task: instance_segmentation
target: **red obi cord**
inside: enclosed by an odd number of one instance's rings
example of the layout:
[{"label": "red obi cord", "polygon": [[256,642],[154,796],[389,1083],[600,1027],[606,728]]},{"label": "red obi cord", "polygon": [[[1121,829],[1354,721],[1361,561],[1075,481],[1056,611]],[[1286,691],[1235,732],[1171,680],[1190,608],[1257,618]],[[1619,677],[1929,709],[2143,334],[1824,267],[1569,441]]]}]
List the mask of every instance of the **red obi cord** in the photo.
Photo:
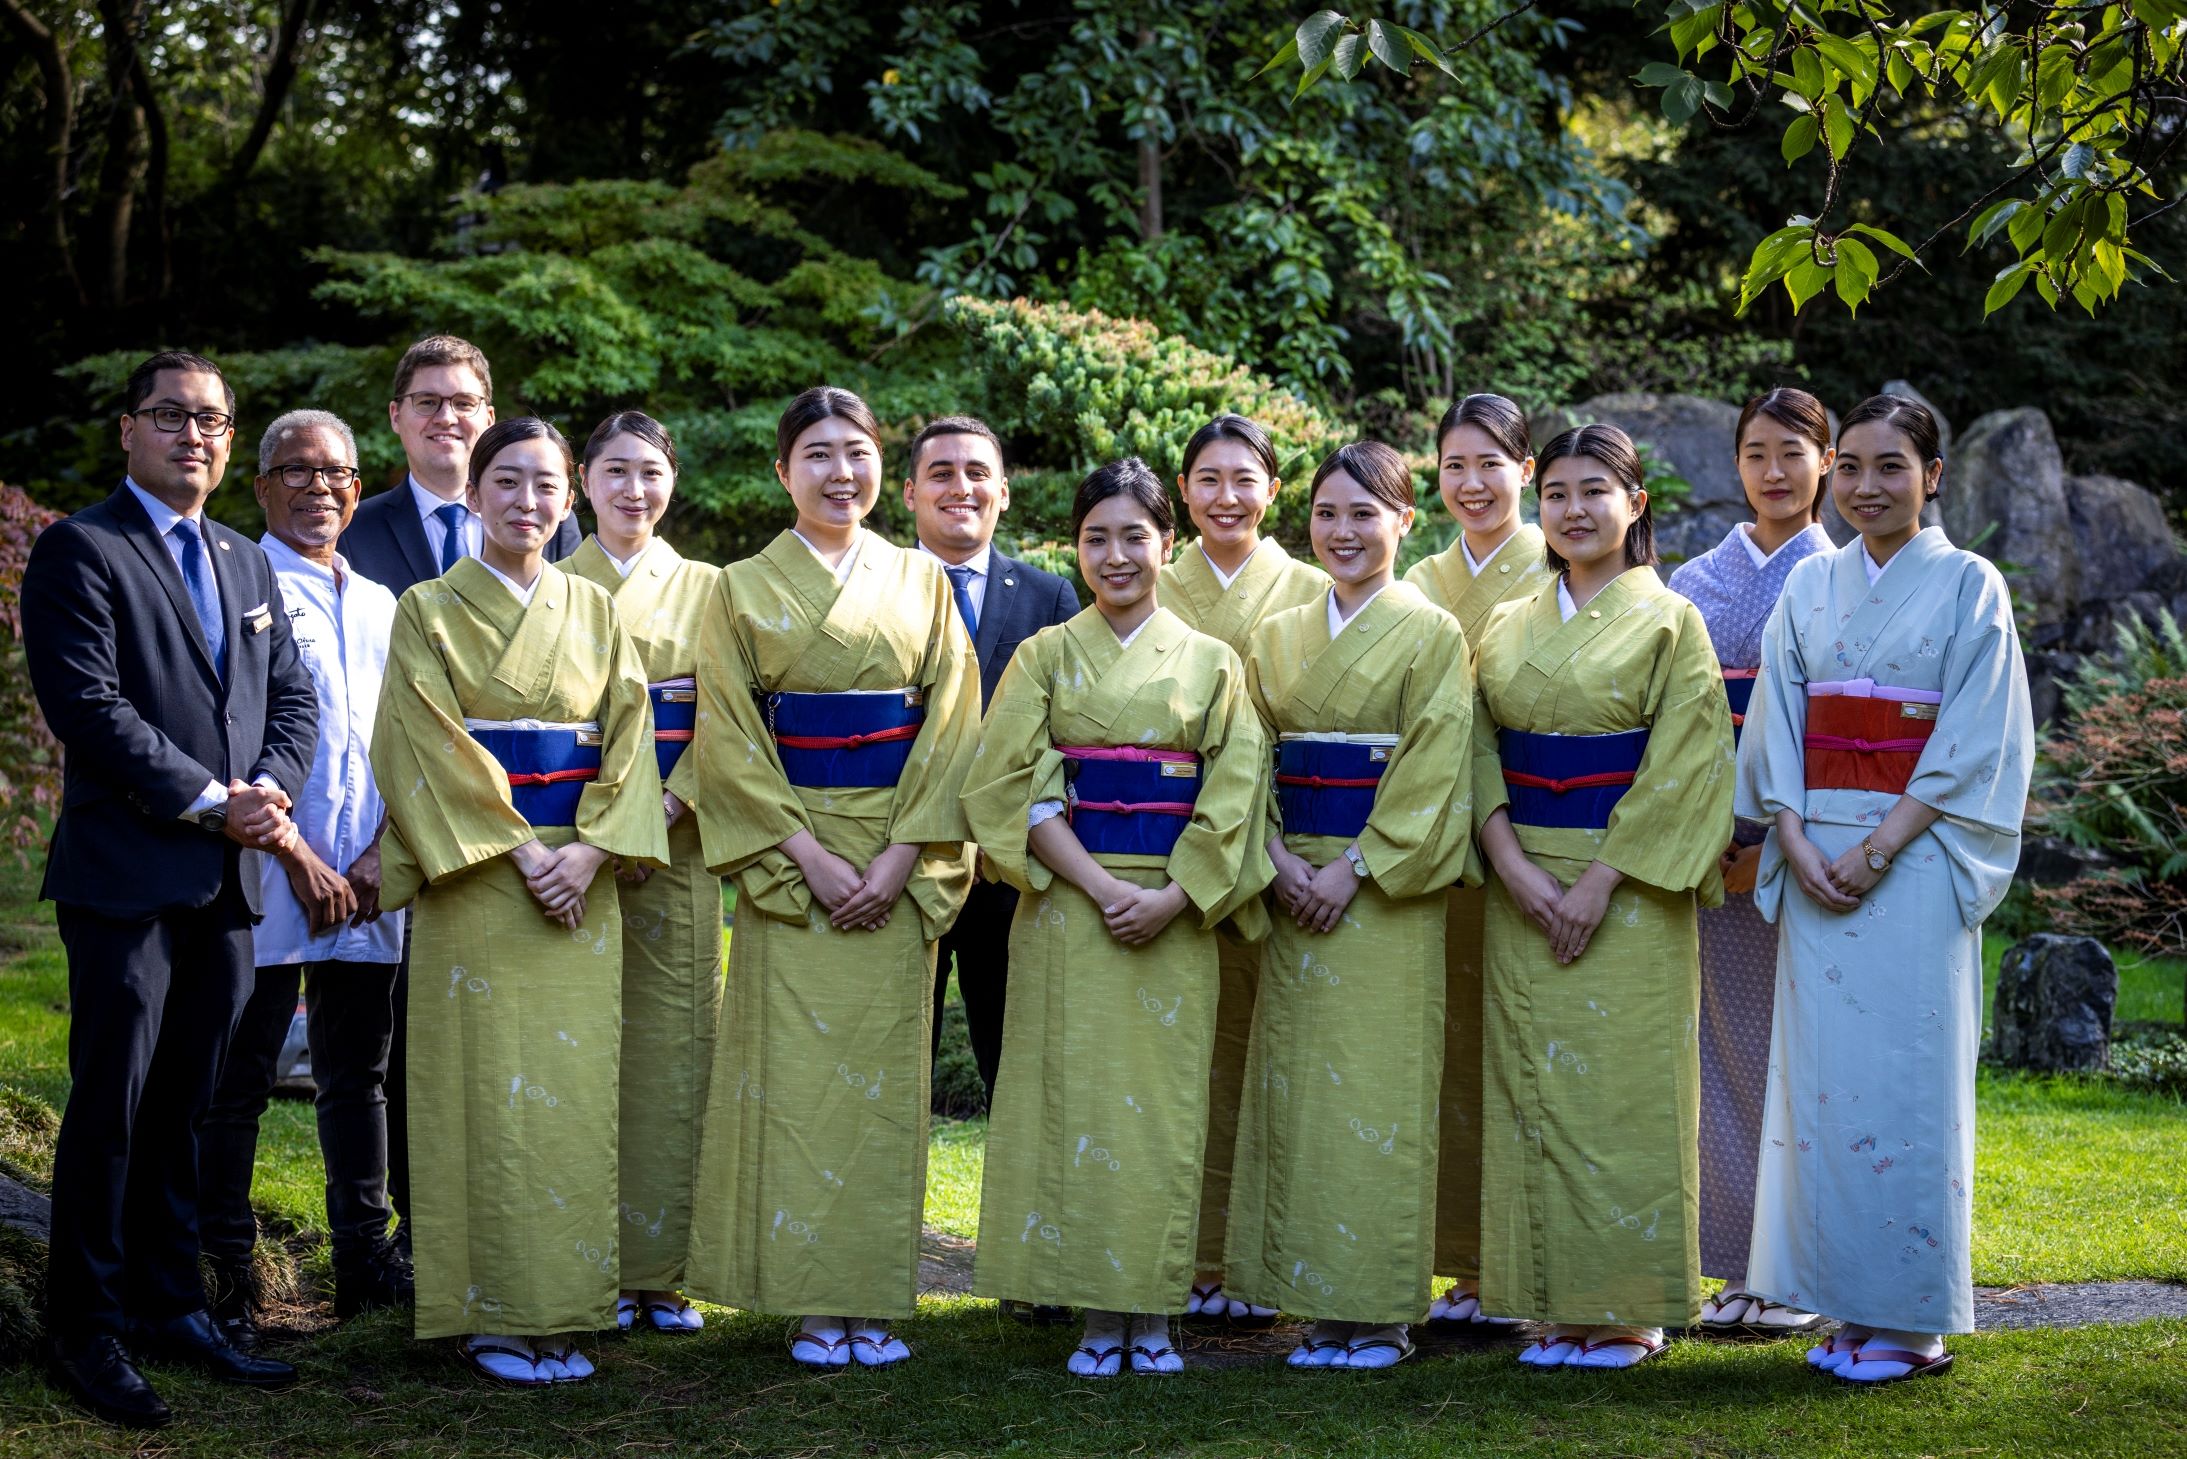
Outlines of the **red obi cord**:
[{"label": "red obi cord", "polygon": [[1277,774],[1274,779],[1277,784],[1318,789],[1353,789],[1357,788],[1374,789],[1379,787],[1380,781],[1378,777],[1330,777]]},{"label": "red obi cord", "polygon": [[1090,812],[1120,814],[1142,813],[1189,817],[1195,809],[1193,803],[1167,802],[1079,801],[1070,808],[1074,812]]},{"label": "red obi cord", "polygon": [[1502,772],[1502,777],[1507,784],[1542,789],[1561,794],[1575,790],[1633,785],[1636,773],[1631,771],[1597,773],[1565,778],[1551,778],[1507,769]]},{"label": "red obi cord", "polygon": [[[783,748],[811,751],[854,750],[867,745],[916,739],[922,728],[922,724],[909,724],[868,733],[839,736],[812,736],[781,734],[775,736],[776,743]],[[666,739],[677,734],[688,741],[691,731],[657,733],[657,738]]]},{"label": "red obi cord", "polygon": [[1934,718],[1908,718],[1908,706],[1934,714],[1932,708],[1884,697],[1831,696],[1810,698],[1805,738],[1805,782],[1809,789],[1847,789],[1897,795],[1905,793],[1934,727]]},{"label": "red obi cord", "polygon": [[597,769],[580,767],[543,772],[510,772],[507,777],[510,787],[532,786],[581,781],[586,782],[595,781],[599,775]]},{"label": "red obi cord", "polygon": [[654,738],[657,742],[678,743],[689,743],[693,738],[694,731],[688,729],[655,729]]}]

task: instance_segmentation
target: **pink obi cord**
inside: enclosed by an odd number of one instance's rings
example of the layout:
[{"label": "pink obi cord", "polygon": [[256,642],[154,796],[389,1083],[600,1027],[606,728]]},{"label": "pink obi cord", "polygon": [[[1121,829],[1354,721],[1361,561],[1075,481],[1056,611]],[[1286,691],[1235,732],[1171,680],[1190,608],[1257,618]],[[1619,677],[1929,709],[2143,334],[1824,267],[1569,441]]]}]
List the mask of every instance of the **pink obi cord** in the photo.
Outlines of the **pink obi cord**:
[{"label": "pink obi cord", "polygon": [[1929,743],[1925,739],[1915,738],[1876,740],[1821,734],[1809,734],[1804,737],[1804,745],[1810,749],[1878,753],[1921,753]]},{"label": "pink obi cord", "polygon": [[1134,746],[1056,746],[1057,751],[1067,758],[1094,761],[1116,761],[1182,763],[1198,764],[1199,756],[1193,752],[1146,748]]},{"label": "pink obi cord", "polygon": [[1809,698],[1844,697],[1885,699],[1905,703],[1940,705],[1942,700],[1941,692],[1881,685],[1868,677],[1844,681],[1811,681],[1805,686]]}]

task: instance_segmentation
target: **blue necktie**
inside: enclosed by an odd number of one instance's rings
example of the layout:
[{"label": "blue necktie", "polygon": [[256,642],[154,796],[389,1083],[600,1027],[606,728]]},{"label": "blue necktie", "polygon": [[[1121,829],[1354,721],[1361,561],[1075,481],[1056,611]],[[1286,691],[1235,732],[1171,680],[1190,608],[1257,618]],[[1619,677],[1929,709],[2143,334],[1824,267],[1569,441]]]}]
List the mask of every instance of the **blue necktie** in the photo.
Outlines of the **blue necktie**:
[{"label": "blue necktie", "polygon": [[467,555],[465,533],[468,511],[463,504],[450,503],[437,508],[434,514],[445,528],[440,561],[441,572],[445,574],[462,558]]},{"label": "blue necktie", "polygon": [[977,616],[969,591],[969,584],[974,574],[971,568],[963,566],[945,566],[945,572],[950,581],[955,605],[969,633],[976,634],[977,626]]},{"label": "blue necktie", "polygon": [[179,546],[179,565],[218,677],[225,683],[225,635],[218,590],[205,553],[198,525],[188,519],[180,519],[171,530]]}]

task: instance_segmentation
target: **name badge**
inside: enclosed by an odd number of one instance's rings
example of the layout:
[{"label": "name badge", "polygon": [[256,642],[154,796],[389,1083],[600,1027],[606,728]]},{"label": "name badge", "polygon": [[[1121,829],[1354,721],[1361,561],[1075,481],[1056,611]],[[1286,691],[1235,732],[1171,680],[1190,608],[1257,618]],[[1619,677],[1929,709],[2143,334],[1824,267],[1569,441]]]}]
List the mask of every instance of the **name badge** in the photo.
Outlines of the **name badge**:
[{"label": "name badge", "polygon": [[604,732],[596,729],[580,729],[575,732],[575,743],[580,746],[595,747],[604,745]]},{"label": "name badge", "polygon": [[1197,778],[1198,766],[1188,762],[1162,761],[1160,765],[1160,777],[1165,778]]},{"label": "name badge", "polygon": [[268,604],[262,603],[246,611],[243,617],[244,625],[249,633],[256,634],[264,632],[270,628],[271,616]]},{"label": "name badge", "polygon": [[918,707],[923,705],[924,694],[923,687],[908,687],[903,692],[903,700],[905,707]]},{"label": "name badge", "polygon": [[1940,706],[1926,703],[1904,702],[1900,708],[1900,717],[1908,720],[1931,721],[1937,720]]},{"label": "name badge", "polygon": [[1391,747],[1383,746],[1375,746],[1370,748],[1370,753],[1369,757],[1370,763],[1381,764],[1388,762]]},{"label": "name badge", "polygon": [[681,688],[672,688],[657,691],[661,702],[675,704],[694,703],[696,699],[695,689]]}]

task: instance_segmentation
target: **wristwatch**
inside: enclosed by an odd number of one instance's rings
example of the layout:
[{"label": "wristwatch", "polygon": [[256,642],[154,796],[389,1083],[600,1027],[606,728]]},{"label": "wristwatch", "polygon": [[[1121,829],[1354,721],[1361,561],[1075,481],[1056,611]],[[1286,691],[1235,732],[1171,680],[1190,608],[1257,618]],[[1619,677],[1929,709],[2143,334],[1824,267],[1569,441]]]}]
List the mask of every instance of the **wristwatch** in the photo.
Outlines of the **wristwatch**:
[{"label": "wristwatch", "polygon": [[1890,867],[1892,859],[1874,846],[1871,840],[1864,838],[1862,845],[1868,867],[1872,871],[1880,874]]},{"label": "wristwatch", "polygon": [[196,821],[201,828],[216,835],[224,834],[228,815],[226,803],[207,808],[197,814]]},{"label": "wristwatch", "polygon": [[1356,877],[1360,879],[1366,879],[1369,874],[1363,855],[1356,846],[1348,846],[1343,853],[1349,863]]}]

